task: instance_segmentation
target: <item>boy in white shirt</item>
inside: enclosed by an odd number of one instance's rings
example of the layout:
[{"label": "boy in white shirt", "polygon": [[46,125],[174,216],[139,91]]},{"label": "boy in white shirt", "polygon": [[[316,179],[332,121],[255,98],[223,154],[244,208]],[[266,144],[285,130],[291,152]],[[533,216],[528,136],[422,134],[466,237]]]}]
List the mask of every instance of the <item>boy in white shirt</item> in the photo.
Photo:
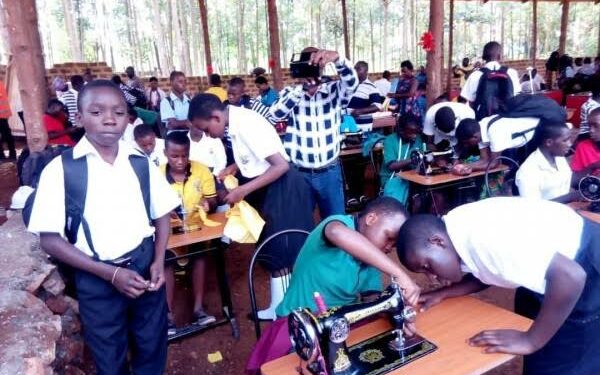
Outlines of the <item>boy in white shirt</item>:
[{"label": "boy in white shirt", "polygon": [[432,278],[454,284],[422,295],[421,300],[425,309],[448,298],[474,293],[492,285],[508,288],[524,287],[529,291],[518,291],[514,307],[536,321],[526,332],[507,329],[501,330],[490,329],[479,333],[469,340],[469,345],[483,347],[486,353],[498,352],[525,355],[524,373],[540,375],[558,374],[565,375],[600,374],[600,368],[600,291],[600,225],[583,218],[567,206],[549,201],[511,197],[488,198],[458,207],[441,219],[431,215],[416,215],[409,219],[401,228],[397,243],[397,249],[400,260],[410,271],[428,274]]},{"label": "boy in white shirt", "polygon": [[132,147],[136,148],[134,133],[134,129],[139,125],[143,124],[142,119],[138,117],[137,111],[132,107],[128,107],[128,114],[129,122],[123,134],[122,139],[124,141],[131,145]]},{"label": "boy in white shirt", "polygon": [[455,130],[460,121],[467,118],[471,119],[475,119],[475,112],[467,104],[455,102],[442,102],[433,105],[426,111],[423,127],[423,133],[429,149],[436,150],[436,145],[443,141],[447,141],[449,146],[455,146],[457,142],[455,135]]},{"label": "boy in white shirt", "polygon": [[163,139],[157,138],[153,128],[149,125],[142,124],[134,128],[134,137],[136,146],[135,148],[141,151],[145,155],[157,166],[163,165],[167,163],[167,159],[164,152],[165,148],[165,144]]}]

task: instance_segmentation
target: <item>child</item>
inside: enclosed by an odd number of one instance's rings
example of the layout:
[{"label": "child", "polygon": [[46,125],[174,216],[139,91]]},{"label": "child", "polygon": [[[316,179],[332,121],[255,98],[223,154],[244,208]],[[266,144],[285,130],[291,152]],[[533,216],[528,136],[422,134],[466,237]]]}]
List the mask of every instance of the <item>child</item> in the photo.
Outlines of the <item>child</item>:
[{"label": "child", "polygon": [[526,293],[518,292],[515,304],[516,312],[527,311],[527,316],[536,320],[527,332],[506,329],[502,330],[489,329],[474,336],[469,340],[469,345],[483,347],[486,353],[500,352],[525,355],[524,374],[592,375],[600,373],[600,321],[598,317],[600,310],[600,226],[580,216],[568,206],[543,200],[512,197],[497,197],[460,206],[441,219],[431,215],[418,215],[411,218],[403,225],[398,236],[397,249],[400,260],[410,271],[424,273],[442,282],[448,281],[455,284],[422,295],[420,301],[427,308],[447,298],[473,293],[492,285],[508,288],[523,287],[529,290],[529,300],[524,299]]},{"label": "child", "polygon": [[57,99],[49,100],[46,112],[43,117],[43,123],[48,134],[48,145],[64,145],[73,146],[76,144],[69,135],[75,132],[75,128],[67,126],[68,117],[63,103]]},{"label": "child", "polygon": [[134,130],[134,138],[137,150],[138,149],[145,155],[157,166],[165,164],[167,161],[164,153],[165,145],[163,139],[157,138],[153,128],[149,125],[142,124],[135,127]]},{"label": "child", "polygon": [[580,116],[580,120],[579,135],[578,139],[585,139],[589,138],[590,127],[589,124],[589,116],[592,110],[600,107],[600,78],[594,77],[590,83],[591,91],[591,95],[587,101],[581,106]]},{"label": "child", "polygon": [[368,203],[363,211],[354,216],[350,215],[333,215],[322,221],[311,233],[303,245],[296,262],[290,285],[281,304],[277,307],[277,316],[281,318],[271,325],[258,342],[247,365],[247,372],[259,369],[261,364],[287,354],[290,348],[289,336],[287,332],[287,317],[293,309],[306,307],[313,311],[317,311],[313,293],[319,292],[328,308],[340,307],[358,301],[361,294],[376,292],[383,290],[382,273],[393,276],[402,288],[405,301],[413,306],[418,300],[419,288],[397,264],[387,256],[391,251],[398,232],[408,216],[402,204],[393,198],[387,197],[380,197]]},{"label": "child", "polygon": [[190,142],[190,160],[201,163],[208,167],[215,176],[217,176],[224,170],[227,165],[227,158],[222,140],[210,137],[191,123],[188,135]]},{"label": "child", "polygon": [[[189,160],[190,146],[190,140],[184,132],[172,132],[167,135],[164,150],[168,163],[159,168],[180,198],[181,204],[176,212],[180,219],[192,222],[198,223],[200,218],[198,210],[211,211],[216,207],[216,193],[214,179],[209,169],[203,164]],[[215,322],[216,318],[205,313],[203,307],[203,301],[205,278],[205,258],[194,258],[193,264],[192,279],[194,300],[193,311],[194,324],[202,326]],[[173,334],[175,326],[172,314],[175,282],[173,264],[167,263],[165,272],[167,299],[169,311],[169,333]],[[167,251],[167,259],[176,255],[171,252]]]},{"label": "child", "polygon": [[136,146],[134,134],[134,129],[143,123],[142,119],[138,117],[138,114],[135,108],[131,106],[128,106],[128,116],[129,122],[123,134],[122,140],[128,143],[134,147]]},{"label": "child", "polygon": [[580,172],[588,169],[591,174],[600,175],[600,106],[590,111],[588,116],[589,134],[590,138],[582,141],[577,145],[574,156],[571,161],[571,166],[574,172]]},{"label": "child", "polygon": [[413,150],[423,150],[423,143],[421,137],[421,127],[417,118],[410,115],[406,115],[398,118],[396,128],[396,133],[389,135],[385,138],[383,154],[384,159],[380,174],[384,195],[395,198],[402,203],[406,204],[409,188],[408,182],[394,175],[396,172],[411,169],[411,160],[410,155]]},{"label": "child", "polygon": [[[238,169],[242,176],[249,180],[231,191],[224,197],[225,203],[232,205],[243,200],[249,195],[253,195],[258,203],[257,207],[266,223],[258,242],[279,231],[286,229],[302,229],[309,230],[313,228],[312,208],[310,204],[310,191],[303,177],[294,169],[289,167],[289,159],[275,130],[266,119],[256,112],[242,107],[224,104],[213,94],[198,94],[191,100],[189,111],[189,119],[193,126],[214,138],[222,138],[227,127],[230,138],[234,163],[227,167],[220,175],[234,175]],[[301,244],[298,239],[289,243],[283,240],[271,241],[261,257],[263,266],[271,273],[271,304],[267,309],[259,312],[259,318],[271,320],[275,319],[275,309],[283,297],[284,283],[290,268],[294,263]]]},{"label": "child", "polygon": [[[179,203],[177,197],[156,168],[127,144],[119,141],[128,123],[126,102],[123,94],[115,84],[105,80],[96,80],[86,84],[79,94],[77,120],[85,129],[85,136],[73,149],[52,160],[45,168],[40,179],[28,227],[29,232],[39,233],[41,247],[53,258],[72,267],[75,273],[75,284],[85,340],[92,353],[99,374],[123,374],[131,371],[126,358],[130,352],[132,373],[160,375],[164,372],[167,353],[167,312],[164,283],[164,256],[170,229],[169,214]],[[62,165],[69,165],[70,177],[83,173],[82,167],[88,177],[82,213],[65,212],[65,190],[70,186],[69,195],[74,200],[75,191],[71,186],[82,182],[65,180],[65,169]],[[80,219],[82,223],[78,231],[70,226]],[[63,238],[69,235],[70,243]],[[85,157],[85,163],[77,162]]]}]

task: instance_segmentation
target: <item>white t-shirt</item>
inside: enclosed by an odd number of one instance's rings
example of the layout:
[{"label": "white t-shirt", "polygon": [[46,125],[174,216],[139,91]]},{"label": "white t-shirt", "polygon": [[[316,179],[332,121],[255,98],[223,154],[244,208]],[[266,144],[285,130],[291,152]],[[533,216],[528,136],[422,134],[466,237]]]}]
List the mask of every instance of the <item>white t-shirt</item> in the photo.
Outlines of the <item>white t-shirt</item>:
[{"label": "white t-shirt", "polygon": [[508,288],[522,286],[539,293],[544,293],[546,285],[546,273],[555,254],[559,253],[570,259],[574,259],[579,249],[584,222],[582,217],[566,205],[549,201],[516,197],[497,197],[463,205],[452,210],[443,218],[450,238],[461,260],[463,272],[471,273],[485,284]]},{"label": "white t-shirt", "polygon": [[528,198],[535,198],[549,200],[562,196],[570,192],[571,185],[572,171],[565,157],[555,157],[556,169],[551,165],[538,147],[526,160],[525,160],[517,172],[516,177],[516,183],[519,189],[520,196]]},{"label": "white t-shirt", "polygon": [[423,134],[430,136],[434,136],[434,144],[437,144],[443,140],[448,140],[453,147],[457,142],[455,135],[455,130],[445,133],[439,130],[435,125],[435,116],[438,110],[443,107],[449,107],[453,112],[456,118],[455,123],[455,128],[461,120],[468,118],[475,119],[475,113],[473,109],[466,104],[455,102],[443,102],[431,106],[426,112],[423,125]]},{"label": "white t-shirt", "polygon": [[488,125],[488,124],[499,115],[494,115],[482,119],[480,122],[481,132],[481,142],[479,145],[479,149],[489,147],[492,152],[498,153],[508,149],[517,148],[525,145],[532,139],[535,129],[539,123],[539,119],[531,117],[513,118],[501,118]]},{"label": "white t-shirt", "polygon": [[373,82],[373,83],[383,97],[385,98],[390,91],[391,87],[391,82],[385,78],[381,78]]},{"label": "white t-shirt", "polygon": [[[73,149],[73,158],[87,157],[88,180],[84,216],[89,225],[93,245],[101,260],[114,260],[134,249],[147,237],[154,233],[154,227],[149,224],[138,179],[129,160],[130,155],[139,153],[124,142],[119,142],[119,149],[116,159],[112,165],[104,161],[85,136]],[[64,237],[65,219],[65,198],[64,175],[62,161],[60,157],[54,159],[46,166],[41,175],[28,228],[29,231],[36,233],[57,233]],[[152,220],[164,216],[180,204],[180,200],[158,169],[149,162],[150,188],[150,213]],[[89,257],[93,255],[80,225],[75,246]]]},{"label": "white t-shirt", "polygon": [[233,152],[235,161],[241,173],[244,177],[251,178],[261,175],[271,166],[266,158],[277,153],[281,154],[284,159],[289,161],[289,158],[274,127],[262,116],[256,112],[242,107],[228,106],[229,112],[229,135],[231,139]]},{"label": "white t-shirt", "polygon": [[190,160],[198,162],[208,167],[216,177],[227,165],[227,160],[224,146],[220,139],[212,138],[208,134],[204,134],[198,142],[193,141],[188,132],[188,136],[190,139]]},{"label": "white t-shirt", "polygon": [[125,130],[121,139],[132,146],[134,148],[138,147],[137,146],[134,136],[134,130],[136,126],[143,124],[143,120],[142,119],[138,117],[133,123],[129,123],[125,129]]},{"label": "white t-shirt", "polygon": [[[483,73],[479,70],[475,70],[470,74],[461,91],[460,97],[461,96],[470,102],[475,102],[476,94],[480,79]],[[515,69],[509,68],[507,71],[507,73],[510,78],[512,82],[513,88],[513,95],[516,95],[521,92],[521,86],[518,74]],[[498,61],[492,61],[485,64],[485,67],[491,70],[496,70],[500,69],[501,65]]]},{"label": "white t-shirt", "polygon": [[[152,153],[147,157],[157,166],[159,166],[167,163],[168,162],[167,158],[165,154],[165,143],[164,139],[156,138],[155,141],[155,147]],[[136,148],[142,152],[136,144]]]}]

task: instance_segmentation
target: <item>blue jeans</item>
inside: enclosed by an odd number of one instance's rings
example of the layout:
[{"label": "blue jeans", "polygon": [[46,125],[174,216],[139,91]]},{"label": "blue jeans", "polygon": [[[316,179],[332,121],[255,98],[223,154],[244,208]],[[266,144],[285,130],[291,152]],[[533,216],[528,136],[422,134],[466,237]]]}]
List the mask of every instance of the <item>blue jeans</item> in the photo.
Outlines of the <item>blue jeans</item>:
[{"label": "blue jeans", "polygon": [[332,215],[345,214],[344,194],[343,187],[343,182],[340,163],[337,160],[334,165],[327,169],[322,171],[310,172],[299,170],[299,173],[303,176],[310,187],[311,192],[310,197],[310,207],[313,208],[318,204],[321,218],[325,218]]}]

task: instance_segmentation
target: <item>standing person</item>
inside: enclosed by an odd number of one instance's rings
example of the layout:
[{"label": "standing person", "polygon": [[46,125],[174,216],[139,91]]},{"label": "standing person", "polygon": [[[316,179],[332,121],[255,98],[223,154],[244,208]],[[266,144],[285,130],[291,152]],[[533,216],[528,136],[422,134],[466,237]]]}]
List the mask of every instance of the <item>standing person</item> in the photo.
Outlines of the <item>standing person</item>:
[{"label": "standing person", "polygon": [[[42,172],[27,229],[39,234],[41,247],[53,258],[71,267],[74,272],[75,284],[85,341],[93,356],[99,375],[118,375],[130,373],[130,366],[135,374],[160,375],[164,372],[167,354],[167,313],[164,283],[164,256],[170,229],[169,212],[179,205],[179,200],[157,168],[127,144],[119,141],[128,122],[126,102],[119,88],[109,81],[97,79],[83,87],[78,99],[78,120],[87,133],[72,150],[52,160]],[[79,210],[66,212],[65,197],[67,193]],[[128,353],[131,353],[131,364],[127,363]]]},{"label": "standing person", "polygon": [[149,80],[149,86],[146,90],[145,94],[147,99],[148,105],[148,109],[156,112],[160,112],[160,102],[166,97],[166,93],[163,90],[159,88],[158,83],[159,83],[157,78],[153,76]]},{"label": "standing person", "polygon": [[284,146],[289,157],[294,166],[304,177],[311,188],[311,208],[318,204],[321,217],[345,213],[344,194],[343,190],[341,168],[339,160],[341,138],[340,133],[342,103],[347,102],[358,86],[358,78],[351,62],[342,57],[335,51],[321,50],[309,46],[301,52],[311,52],[310,64],[320,65],[321,70],[327,63],[333,63],[341,79],[325,83],[320,83],[319,77],[311,77],[298,84],[286,88],[281,92],[280,99],[271,106],[270,112],[278,122],[287,120],[288,124],[284,138]]},{"label": "standing person", "polygon": [[[279,231],[287,229],[298,229],[311,230],[313,226],[312,207],[309,203],[310,197],[309,188],[300,174],[288,165],[289,159],[275,130],[263,117],[251,110],[221,103],[217,97],[211,94],[198,94],[191,100],[189,118],[193,126],[214,138],[223,138],[227,126],[231,138],[233,155],[236,164],[227,168],[230,173],[237,170],[246,178],[247,182],[230,191],[224,198],[225,202],[232,205],[241,201],[250,195],[259,196],[258,208],[265,223],[259,242]],[[285,282],[302,244],[302,238],[293,237],[276,241],[270,241],[260,258],[262,265],[271,273],[271,302],[268,308],[259,312],[259,319],[275,320],[275,310],[283,298]]]},{"label": "standing person", "polygon": [[10,160],[16,160],[16,152],[14,138],[10,129],[8,121],[12,114],[10,106],[10,102],[3,81],[0,80],[0,161],[6,159],[3,148],[2,144],[6,142],[8,149],[9,153],[8,158]]},{"label": "standing person", "polygon": [[470,63],[470,59],[468,57],[464,57],[462,61],[460,66],[456,66],[454,70],[454,73],[460,77],[459,87],[462,89],[464,86],[468,78],[473,71],[474,70],[474,66]]},{"label": "standing person", "polygon": [[546,62],[545,61],[546,73],[546,77],[545,81],[546,81],[548,85],[548,89],[553,89],[553,72],[558,72],[559,68],[559,59],[560,55],[558,51],[553,51]]},{"label": "standing person", "polygon": [[127,86],[133,89],[136,89],[142,92],[144,92],[144,85],[140,78],[136,76],[135,70],[133,66],[128,66],[125,70],[128,79],[126,83]]},{"label": "standing person", "polygon": [[390,82],[391,75],[390,71],[386,70],[382,73],[382,78],[375,81],[373,83],[383,97],[387,97],[387,95],[390,91],[391,85],[391,80]]},{"label": "standing person", "polygon": [[234,77],[228,82],[227,95],[227,99],[224,103],[253,110],[258,113],[274,125],[275,121],[269,112],[269,108],[262,103],[260,99],[255,99],[246,94],[246,88],[244,80],[239,77]]},{"label": "standing person", "polygon": [[421,65],[419,68],[419,70],[415,77],[419,84],[422,85],[426,85],[427,83],[427,79],[426,70],[425,66]]},{"label": "standing person", "polygon": [[269,84],[267,80],[264,76],[258,76],[255,80],[256,86],[259,92],[259,96],[257,98],[264,106],[270,107],[279,97],[277,93]]},{"label": "standing person", "polygon": [[414,103],[419,83],[414,74],[414,69],[413,64],[408,60],[406,60],[401,62],[400,76],[396,88],[394,92],[388,94],[388,97],[395,99],[399,104],[398,112],[402,115],[409,113]]},{"label": "standing person", "polygon": [[204,92],[212,94],[216,95],[222,102],[223,102],[227,100],[227,93],[224,88],[223,90],[221,78],[219,74],[214,73],[210,75],[209,80],[210,87]]},{"label": "standing person", "polygon": [[168,96],[161,100],[160,105],[160,112],[161,120],[166,128],[167,132],[174,131],[188,131],[189,129],[190,123],[188,119],[188,114],[190,99],[186,94],[186,78],[184,73],[180,71],[173,71],[170,75],[170,83],[171,91]]},{"label": "standing person", "polygon": [[73,75],[70,80],[71,84],[71,88],[62,95],[59,99],[67,107],[69,118],[69,120],[73,126],[80,126],[76,120],[77,106],[78,98],[78,94],[84,86],[84,78],[80,75]]},{"label": "standing person", "polygon": [[76,131],[76,129],[68,126],[67,113],[66,113],[64,104],[57,99],[51,99],[48,103],[47,109],[42,119],[45,128],[48,134],[48,145],[64,145],[73,146],[76,144],[69,135]]}]

